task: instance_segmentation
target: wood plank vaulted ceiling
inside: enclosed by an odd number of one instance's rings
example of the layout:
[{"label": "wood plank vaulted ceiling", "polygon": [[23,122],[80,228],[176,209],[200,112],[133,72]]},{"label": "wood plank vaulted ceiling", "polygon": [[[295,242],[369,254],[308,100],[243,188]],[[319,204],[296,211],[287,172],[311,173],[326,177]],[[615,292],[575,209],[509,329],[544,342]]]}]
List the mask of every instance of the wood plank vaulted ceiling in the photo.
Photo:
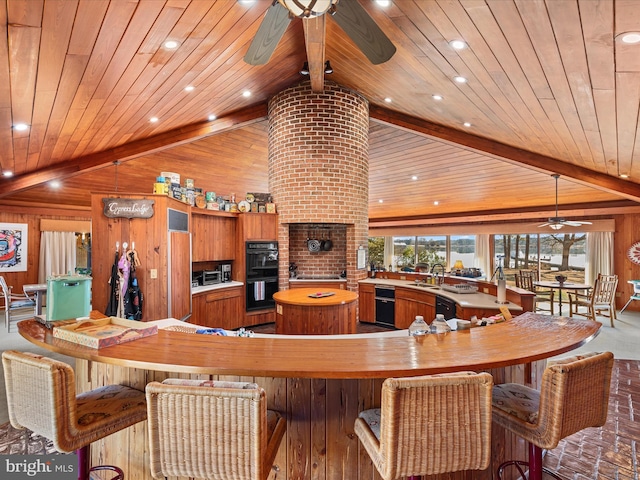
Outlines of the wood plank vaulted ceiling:
[{"label": "wood plank vaulted ceiling", "polygon": [[[397,47],[395,55],[387,62],[373,66],[331,17],[326,17],[324,55],[335,71],[323,78],[362,93],[370,101],[370,222],[406,217],[424,223],[450,221],[485,221],[502,218],[537,220],[553,215],[555,196],[553,173],[559,173],[559,212],[573,218],[602,215],[640,202],[640,44],[628,45],[618,40],[621,33],[640,30],[640,0],[394,0],[384,9],[373,0],[357,0]],[[268,63],[251,67],[242,60],[271,2],[223,0],[0,0],[0,167],[15,176],[0,179],[0,205],[62,205],[86,210],[92,191],[149,192],[159,171],[173,171],[196,181],[196,186],[225,194],[267,190],[267,101],[275,94],[306,79],[298,73],[307,58],[303,20],[293,19]],[[463,39],[468,48],[455,51],[448,42]],[[174,51],[162,47],[166,39],[180,42]],[[47,182],[57,178],[63,185],[54,191]],[[464,85],[452,81],[457,74],[468,78]],[[19,122],[30,126],[23,132],[12,127]]]}]

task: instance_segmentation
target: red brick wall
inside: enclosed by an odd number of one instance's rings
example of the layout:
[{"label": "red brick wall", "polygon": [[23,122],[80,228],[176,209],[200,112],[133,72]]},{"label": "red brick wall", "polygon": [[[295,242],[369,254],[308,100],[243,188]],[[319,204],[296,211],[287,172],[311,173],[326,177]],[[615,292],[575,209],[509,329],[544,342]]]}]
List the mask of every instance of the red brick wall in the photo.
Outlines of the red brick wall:
[{"label": "red brick wall", "polygon": [[[357,249],[361,245],[366,247],[368,234],[368,136],[369,126],[368,101],[359,94],[331,82],[325,82],[325,90],[321,93],[313,93],[307,81],[275,95],[269,102],[269,189],[278,208],[280,226],[279,231],[281,278],[287,278],[291,254],[297,263],[307,265],[321,274],[338,272],[347,269],[348,289],[356,290],[358,280],[366,277],[366,270],[356,270]],[[342,224],[344,231],[344,246],[328,255],[306,253],[299,246],[302,237],[306,243],[306,224],[327,224]],[[301,227],[293,227],[297,224],[305,224]]]},{"label": "red brick wall", "polygon": [[[332,275],[339,275],[342,271],[347,269],[346,255],[347,233],[347,226],[343,224],[291,224],[289,230],[289,261],[297,263],[299,275],[327,276]],[[307,245],[307,238],[318,239],[331,239],[332,247],[330,251],[309,252]]]}]

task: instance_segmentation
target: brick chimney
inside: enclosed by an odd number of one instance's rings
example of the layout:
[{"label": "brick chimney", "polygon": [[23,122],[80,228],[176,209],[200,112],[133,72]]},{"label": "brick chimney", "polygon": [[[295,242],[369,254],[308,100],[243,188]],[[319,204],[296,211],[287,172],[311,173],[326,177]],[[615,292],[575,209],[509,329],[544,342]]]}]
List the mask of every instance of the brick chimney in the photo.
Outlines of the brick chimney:
[{"label": "brick chimney", "polygon": [[[288,288],[288,262],[304,263],[304,273],[331,274],[346,270],[349,290],[357,291],[357,282],[366,277],[366,269],[357,270],[357,252],[360,247],[366,248],[368,235],[368,144],[369,118],[368,101],[357,93],[331,82],[325,82],[325,90],[319,94],[311,90],[310,82],[306,81],[274,96],[269,103],[269,189],[278,208],[279,222],[278,238],[280,249],[280,289]],[[334,245],[330,252],[307,252],[306,245],[307,235],[329,235]]]}]

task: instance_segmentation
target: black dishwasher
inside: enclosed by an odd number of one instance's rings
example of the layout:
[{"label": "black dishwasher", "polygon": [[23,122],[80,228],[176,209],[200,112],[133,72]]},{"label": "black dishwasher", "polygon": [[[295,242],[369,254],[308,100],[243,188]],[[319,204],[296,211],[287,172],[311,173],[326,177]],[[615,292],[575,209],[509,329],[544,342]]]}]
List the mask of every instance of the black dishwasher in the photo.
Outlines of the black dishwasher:
[{"label": "black dishwasher", "polygon": [[379,285],[375,287],[375,314],[376,324],[378,325],[395,328],[395,287]]},{"label": "black dishwasher", "polygon": [[456,317],[456,302],[448,298],[438,295],[436,295],[436,314],[443,314],[446,320]]}]

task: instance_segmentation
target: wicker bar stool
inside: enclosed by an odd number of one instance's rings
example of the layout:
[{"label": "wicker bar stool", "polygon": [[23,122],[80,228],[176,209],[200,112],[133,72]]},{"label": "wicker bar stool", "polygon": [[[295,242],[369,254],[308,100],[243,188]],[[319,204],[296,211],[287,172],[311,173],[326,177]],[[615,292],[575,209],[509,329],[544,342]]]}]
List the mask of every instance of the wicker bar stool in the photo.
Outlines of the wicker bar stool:
[{"label": "wicker bar stool", "polygon": [[390,480],[408,476],[431,475],[468,470],[484,470],[489,466],[491,446],[491,393],[493,382],[492,376],[487,373],[460,372],[451,374],[385,379],[382,388],[381,408],[362,411],[355,423],[355,431],[383,479]]},{"label": "wicker bar stool", "polygon": [[267,410],[265,391],[254,383],[168,379],[160,383],[151,381],[146,388],[150,450],[151,475],[155,478],[179,476],[215,480],[264,480],[269,476],[286,427],[286,421],[278,412]]},{"label": "wicker bar stool", "polygon": [[82,480],[89,479],[90,471],[109,470],[117,475],[112,479],[124,479],[124,473],[119,467],[108,465],[89,467],[89,447],[91,443],[146,419],[146,409],[144,392],[122,385],[110,385],[76,395],[74,370],[68,364],[35,354],[6,350],[2,355],[10,422],[13,427],[19,429],[28,429],[51,440],[58,451],[66,453],[76,451],[78,458],[78,478]]},{"label": "wicker bar stool", "polygon": [[[503,463],[498,470],[498,478],[502,479],[503,471],[509,466],[515,467],[521,476],[530,480],[541,480],[543,472],[557,479],[562,480],[559,476],[542,466],[543,449],[554,449],[560,440],[585,428],[602,426],[606,422],[613,361],[613,355],[610,351],[570,357],[551,363],[544,372],[540,391],[518,384],[501,384],[493,387],[493,419],[495,423],[520,436],[528,442],[529,462],[514,460]],[[524,470],[529,467],[529,472],[526,478]]]}]

